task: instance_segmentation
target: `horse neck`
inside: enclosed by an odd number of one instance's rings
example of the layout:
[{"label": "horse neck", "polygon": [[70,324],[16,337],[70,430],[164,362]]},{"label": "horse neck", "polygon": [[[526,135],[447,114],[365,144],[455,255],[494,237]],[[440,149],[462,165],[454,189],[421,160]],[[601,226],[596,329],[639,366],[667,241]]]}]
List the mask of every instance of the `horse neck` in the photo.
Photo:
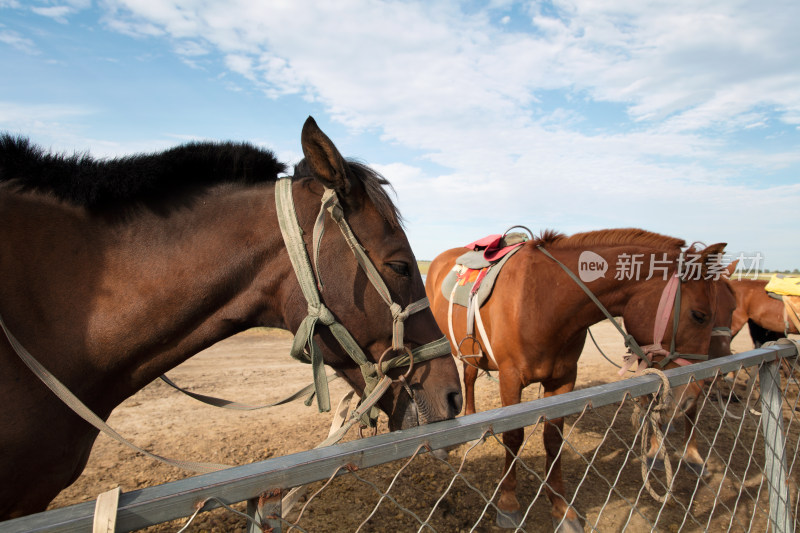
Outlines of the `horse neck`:
[{"label": "horse neck", "polygon": [[[15,312],[6,320],[26,347],[65,382],[78,388],[114,390],[112,404],[126,397],[197,352],[226,337],[254,325],[284,326],[280,314],[281,282],[292,273],[288,259],[280,251],[284,247],[275,216],[273,185],[243,188],[221,186],[164,215],[145,210],[123,221],[90,215],[82,210],[46,201],[37,206],[46,210],[51,226],[17,238],[23,267],[16,270],[16,282],[29,290],[7,292],[3,313]],[[37,207],[30,201],[18,215]],[[37,324],[36,331],[25,331],[25,324]],[[103,376],[94,382],[86,376]],[[33,241],[31,247],[24,247],[25,240]]]},{"label": "horse neck", "polygon": [[[657,272],[648,280],[650,254],[655,253],[660,257],[662,252],[655,252],[652,250],[627,247],[604,246],[595,246],[590,249],[607,260],[609,267],[604,276],[584,283],[612,316],[624,316],[626,307],[631,299],[642,291],[657,291],[659,295],[666,283],[663,273]],[[556,275],[563,279],[558,284],[565,313],[570,317],[570,322],[580,329],[584,329],[607,318],[601,309],[589,298],[581,287],[567,276],[558,266],[552,265],[550,270],[559,271]],[[615,259],[623,254],[643,254],[646,260],[638,274],[634,272],[632,276],[623,276],[614,271]],[[554,256],[572,269],[577,274],[578,270],[570,265],[578,265],[578,259],[582,250],[550,250]]]}]

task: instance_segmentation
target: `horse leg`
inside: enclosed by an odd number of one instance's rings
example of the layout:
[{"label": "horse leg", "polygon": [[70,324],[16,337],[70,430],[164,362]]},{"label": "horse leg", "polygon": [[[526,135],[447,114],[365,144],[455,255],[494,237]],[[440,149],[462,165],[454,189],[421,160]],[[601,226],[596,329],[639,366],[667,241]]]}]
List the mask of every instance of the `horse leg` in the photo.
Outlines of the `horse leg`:
[{"label": "horse leg", "polygon": [[697,447],[695,427],[697,412],[696,408],[692,408],[691,412],[687,412],[684,416],[685,423],[684,434],[685,449],[684,456],[684,462],[688,468],[700,477],[706,477],[711,474],[705,466],[705,462],[699,452]]},{"label": "horse leg", "polygon": [[[694,429],[697,415],[697,406],[699,398],[702,394],[702,382],[678,387],[674,389],[677,405],[671,419],[667,422],[671,426],[679,415],[683,415],[684,423],[684,445],[683,462],[689,469],[699,476],[704,477],[710,473],[704,466],[705,462],[697,447],[696,436]],[[651,434],[650,441],[650,447],[647,453],[647,462],[653,469],[662,471],[665,469],[663,458],[666,451],[666,444],[659,450],[658,438]],[[664,424],[661,428],[666,440],[668,431]]]},{"label": "horse leg", "polygon": [[[514,460],[520,448],[524,438],[524,427],[504,432],[502,436],[503,442],[506,447],[504,475],[500,485],[500,497],[498,501],[498,512],[496,522],[498,527],[515,529],[521,525],[522,515],[519,502],[516,496],[517,481]],[[515,372],[505,372],[501,370],[499,374],[501,402],[503,406],[515,405],[521,401],[522,383]]]},{"label": "horse leg", "polygon": [[686,466],[696,474],[701,477],[707,477],[710,473],[705,466],[705,461],[699,452],[697,447],[695,426],[697,417],[698,404],[702,396],[704,381],[695,383],[691,383],[676,390],[680,391],[679,400],[679,406],[683,406],[684,426],[684,444],[685,446],[683,460]]},{"label": "horse leg", "polygon": [[473,414],[476,412],[474,391],[479,369],[473,364],[464,361],[463,366],[463,378],[465,398],[465,415]]},{"label": "horse leg", "polygon": [[[583,531],[576,512],[568,503],[565,496],[566,492],[563,481],[561,463],[561,454],[563,442],[563,417],[545,421],[543,432],[543,438],[546,455],[546,467],[547,471],[546,484],[546,492],[552,506],[551,514],[554,525],[558,526],[555,532],[560,533]],[[574,387],[577,371],[577,367],[572,375],[564,379],[553,382],[543,382],[545,391],[544,398],[572,391]]]}]

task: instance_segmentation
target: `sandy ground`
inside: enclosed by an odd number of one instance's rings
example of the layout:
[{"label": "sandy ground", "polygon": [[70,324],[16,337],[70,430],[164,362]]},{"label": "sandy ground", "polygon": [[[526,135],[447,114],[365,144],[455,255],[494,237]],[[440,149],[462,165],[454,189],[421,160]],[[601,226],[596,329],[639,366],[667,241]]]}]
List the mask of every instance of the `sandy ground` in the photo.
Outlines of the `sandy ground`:
[{"label": "sandy ground", "polygon": [[[310,449],[326,436],[330,417],[300,403],[254,412],[227,411],[209,407],[176,392],[157,380],[117,408],[109,419],[110,425],[136,444],[159,454],[185,459],[239,465]],[[571,450],[565,454],[565,479],[571,490],[579,491],[575,507],[602,531],[639,530],[650,521],[659,523],[659,529],[697,531],[705,529],[698,520],[684,524],[672,506],[663,512],[647,494],[641,494],[641,470],[637,459],[625,458],[625,448],[608,435],[608,426],[631,433],[629,410],[619,416],[613,407],[607,412],[567,418]],[[181,385],[195,391],[249,403],[266,403],[299,389],[310,381],[310,368],[290,358],[291,335],[279,330],[246,332],[215,345],[167,374]],[[485,502],[472,486],[489,496],[501,474],[504,449],[497,440],[490,439],[473,449],[466,444],[450,453],[449,462],[454,470],[466,455],[465,469],[458,477],[444,464],[431,464],[432,458],[419,457],[407,468],[391,493],[400,505],[424,518],[436,506],[431,523],[440,531],[494,531],[495,514],[491,509],[481,518]],[[84,474],[52,503],[52,509],[96,498],[97,494],[120,485],[126,491],[156,485],[192,475],[135,454],[104,435],[99,436]],[[313,500],[300,523],[307,531],[353,531],[367,518],[379,496],[361,479],[353,478],[334,485]],[[521,472],[519,493],[529,501],[536,499],[525,526],[528,531],[549,530],[549,503],[538,491],[544,463],[540,436],[532,435],[520,454],[529,471]],[[617,380],[616,370],[589,341],[580,360],[579,388]],[[416,531],[420,525],[405,511],[385,501],[361,531]],[[199,515],[188,531],[244,531],[245,522],[232,513],[220,510]],[[596,339],[605,352],[619,364],[624,350],[620,336],[609,322],[592,327]],[[707,518],[726,496],[719,485],[709,484],[695,505]],[[499,406],[496,383],[484,378],[478,380],[477,403],[479,411]],[[384,488],[404,462],[396,462],[359,474]],[[753,348],[745,329],[734,341],[735,352]],[[341,380],[330,385],[333,404],[347,391]],[[152,527],[150,531],[177,531],[184,520]],[[526,388],[524,400],[538,398],[538,384]],[[708,462],[715,476],[725,468],[716,457]],[[587,470],[583,456],[597,455],[596,468]],[[698,478],[687,476],[685,492],[691,494]],[[448,496],[437,505],[436,501],[452,482]],[[540,432],[540,428],[529,428],[528,434]],[[708,445],[700,445],[704,454]]]}]

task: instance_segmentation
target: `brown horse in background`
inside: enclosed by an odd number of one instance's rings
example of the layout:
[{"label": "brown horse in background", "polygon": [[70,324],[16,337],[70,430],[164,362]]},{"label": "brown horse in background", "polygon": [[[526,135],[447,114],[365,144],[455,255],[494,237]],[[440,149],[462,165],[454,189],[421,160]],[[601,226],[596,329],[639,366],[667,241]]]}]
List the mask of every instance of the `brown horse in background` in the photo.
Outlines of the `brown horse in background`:
[{"label": "brown horse in background", "polygon": [[[190,144],[158,154],[99,161],[87,156],[48,155],[25,140],[2,134],[0,138],[0,315],[19,342],[98,416],[106,420],[114,408],[163,373],[216,342],[254,326],[268,326],[296,331],[309,311],[279,229],[275,195],[277,175],[286,169],[270,153],[247,144]],[[40,511],[82,473],[98,431],[72,412],[28,369],[0,331],[0,520]],[[310,117],[303,128],[301,142],[305,158],[297,167],[290,187],[308,251],[324,188],[335,190],[350,226],[388,288],[392,300],[403,307],[424,298],[424,286],[398,214],[384,187],[388,182],[366,166],[346,161]],[[329,316],[348,328],[368,359],[375,363],[393,344],[393,314],[374,288],[336,227],[324,233],[319,249],[317,274],[325,280],[320,294]],[[462,409],[458,369],[449,355],[414,364],[406,386],[394,383],[377,403],[388,416],[391,430],[454,417]],[[337,370],[360,394],[366,385],[360,369],[324,327],[314,335],[326,364]],[[443,338],[429,309],[424,308],[407,319],[404,334],[409,349]]]},{"label": "brown horse in background", "polygon": [[[737,305],[733,315],[731,330],[732,336],[738,334],[746,323],[754,348],[760,348],[764,343],[778,340],[785,337],[787,333],[798,333],[798,329],[792,320],[787,317],[784,302],[770,296],[766,291],[767,280],[754,279],[740,279],[731,281],[731,285],[735,293]],[[793,368],[787,359],[781,359],[781,372],[788,376],[793,375]],[[734,382],[736,378],[736,372],[730,372],[726,377],[727,381]]]},{"label": "brown horse in background", "polygon": [[[733,337],[747,324],[750,324],[751,336],[756,348],[768,340],[775,340],[784,336],[785,332],[799,334],[795,325],[791,321],[785,322],[784,317],[784,303],[769,296],[765,290],[768,280],[761,280],[744,279],[730,281],[735,293],[737,304],[731,327]],[[759,329],[753,328],[752,324],[756,325]]]},{"label": "brown horse in background", "polygon": [[[587,250],[599,255],[611,266],[625,253],[629,257],[655,258],[669,265],[668,272],[647,278],[646,269],[633,279],[619,279],[610,273],[586,284],[613,316],[623,316],[628,333],[642,346],[653,343],[655,313],[669,276],[674,273],[685,241],[636,229],[592,231],[568,237],[551,232],[526,243],[509,259],[498,277],[491,296],[481,309],[481,315],[497,364],[493,364],[485,355],[464,367],[466,414],[474,414],[474,383],[478,370],[499,370],[500,396],[503,407],[519,403],[522,389],[532,383],[541,382],[546,397],[573,391],[577,374],[577,363],[583,347],[588,327],[604,319],[604,315],[562,268],[539,250],[540,245],[571,270],[578,273],[579,254]],[[676,352],[707,355],[713,326],[729,326],[735,298],[724,280],[707,279],[711,259],[722,254],[725,244],[715,244],[700,252],[702,269],[697,279],[686,279],[682,282],[679,326],[674,336]],[[559,529],[582,531],[575,510],[568,505],[560,464],[563,418],[546,420],[543,437],[546,454],[546,490],[552,505],[552,516]],[[508,473],[500,485],[498,524],[507,527],[519,526],[522,516],[515,493],[517,477],[512,463],[524,437],[524,428],[503,433],[503,441],[507,448],[505,469]],[[443,281],[466,248],[455,248],[440,254],[430,265],[426,286],[432,309],[441,329],[448,332],[448,302],[441,290]],[[466,335],[466,308],[453,306],[454,338],[450,339],[455,354],[459,343]],[[692,420],[701,388],[697,383],[687,386],[678,407]],[[704,461],[697,450],[690,424],[686,424],[687,448],[684,460],[702,470]],[[665,341],[673,336],[671,319],[664,334]]]}]

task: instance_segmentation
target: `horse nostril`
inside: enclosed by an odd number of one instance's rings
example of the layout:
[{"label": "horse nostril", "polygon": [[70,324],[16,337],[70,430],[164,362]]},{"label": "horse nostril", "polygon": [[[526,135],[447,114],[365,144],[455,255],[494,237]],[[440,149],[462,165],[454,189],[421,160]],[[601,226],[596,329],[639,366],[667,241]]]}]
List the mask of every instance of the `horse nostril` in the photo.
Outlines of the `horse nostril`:
[{"label": "horse nostril", "polygon": [[462,395],[460,390],[449,393],[447,397],[448,407],[448,411],[449,418],[454,418],[461,412],[463,400]]}]

